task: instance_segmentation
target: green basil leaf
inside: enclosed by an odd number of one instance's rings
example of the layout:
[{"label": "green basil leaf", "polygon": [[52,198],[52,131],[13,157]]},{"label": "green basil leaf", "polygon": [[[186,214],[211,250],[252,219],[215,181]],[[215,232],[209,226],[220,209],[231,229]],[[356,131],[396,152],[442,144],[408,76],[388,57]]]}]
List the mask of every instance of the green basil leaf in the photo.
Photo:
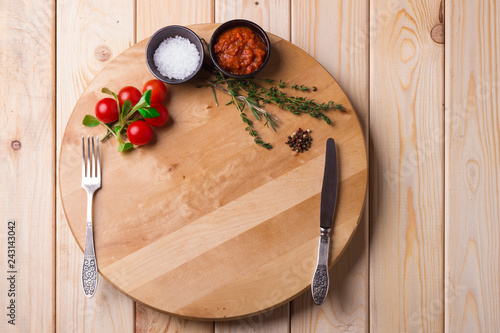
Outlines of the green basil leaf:
[{"label": "green basil leaf", "polygon": [[132,143],[128,142],[126,143],[125,143],[124,147],[124,151],[129,150],[134,148],[134,145]]},{"label": "green basil leaf", "polygon": [[149,107],[151,104],[151,100],[152,90],[150,89],[146,91],[141,98],[144,98],[144,100],[147,104]]},{"label": "green basil leaf", "polygon": [[119,99],[117,95],[109,89],[105,87],[101,89],[101,92],[107,94],[112,95],[116,101],[117,102],[118,110],[120,109]]},{"label": "green basil leaf", "polygon": [[126,143],[122,142],[119,144],[118,151],[121,152],[126,151],[134,148],[134,145],[132,143],[128,142]]},{"label": "green basil leaf", "polygon": [[144,93],[141,97],[137,104],[136,104],[134,108],[138,109],[140,108],[149,107],[151,104],[151,89],[144,92]]},{"label": "green basil leaf", "polygon": [[117,98],[117,95],[109,89],[105,87],[103,88],[102,88],[101,92],[107,94],[111,95],[116,98]]},{"label": "green basil leaf", "polygon": [[127,101],[126,99],[122,106],[122,110],[121,112],[122,116],[125,116],[131,108],[132,106],[131,101],[127,99]]},{"label": "green basil leaf", "polygon": [[117,135],[121,130],[122,128],[118,125],[117,124],[114,128],[114,131]]},{"label": "green basil leaf", "polygon": [[147,119],[148,118],[152,118],[159,117],[159,113],[156,109],[152,108],[140,108],[138,110],[143,117]]},{"label": "green basil leaf", "polygon": [[86,115],[82,121],[82,124],[87,127],[95,127],[102,123],[100,121],[95,117],[90,115]]}]

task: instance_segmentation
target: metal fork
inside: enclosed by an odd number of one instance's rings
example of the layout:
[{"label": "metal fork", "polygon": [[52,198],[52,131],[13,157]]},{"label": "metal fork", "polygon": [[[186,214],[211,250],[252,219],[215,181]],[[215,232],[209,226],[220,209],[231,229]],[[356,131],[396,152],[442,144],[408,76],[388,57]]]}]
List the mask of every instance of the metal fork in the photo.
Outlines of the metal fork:
[{"label": "metal fork", "polygon": [[[95,294],[97,283],[98,274],[97,273],[97,262],[95,254],[93,231],[92,208],[92,204],[94,192],[101,187],[101,172],[100,165],[99,138],[97,137],[96,150],[94,147],[94,137],[88,136],[87,157],[85,153],[85,143],[84,136],[82,136],[82,187],[87,191],[87,216],[86,239],[84,257],[81,276],[83,289],[86,297],[90,298]],[[92,156],[90,149],[92,144]],[[95,151],[97,151],[97,161],[96,156]]]}]

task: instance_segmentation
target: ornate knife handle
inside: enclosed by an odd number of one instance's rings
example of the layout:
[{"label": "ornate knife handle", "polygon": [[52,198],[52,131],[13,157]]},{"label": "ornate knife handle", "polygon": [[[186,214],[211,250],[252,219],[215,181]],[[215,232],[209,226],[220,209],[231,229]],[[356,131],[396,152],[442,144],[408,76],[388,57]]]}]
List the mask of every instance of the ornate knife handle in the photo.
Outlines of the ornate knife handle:
[{"label": "ornate knife handle", "polygon": [[312,296],[315,303],[319,305],[323,303],[326,298],[328,292],[329,286],[328,263],[328,258],[329,244],[330,240],[329,233],[330,229],[325,229],[321,228],[321,235],[319,239],[318,258],[316,267],[312,281],[311,288]]},{"label": "ornate knife handle", "polygon": [[89,298],[93,296],[97,288],[97,280],[98,276],[97,271],[97,263],[95,253],[93,238],[92,222],[87,222],[86,241],[84,257],[81,276],[82,284],[85,296]]}]

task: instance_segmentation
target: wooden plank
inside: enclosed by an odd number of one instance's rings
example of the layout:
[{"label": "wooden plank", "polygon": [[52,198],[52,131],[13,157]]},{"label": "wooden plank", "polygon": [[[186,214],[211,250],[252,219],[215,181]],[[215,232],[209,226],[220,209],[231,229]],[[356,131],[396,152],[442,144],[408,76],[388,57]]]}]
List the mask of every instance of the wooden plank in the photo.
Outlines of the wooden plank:
[{"label": "wooden plank", "polygon": [[[365,139],[368,140],[369,50],[369,37],[368,0],[360,0],[348,2],[335,0],[311,1],[293,0],[292,5],[292,41],[317,59],[339,83],[350,99],[365,131]],[[343,254],[330,272],[330,289],[328,298],[322,306],[313,305],[310,290],[291,303],[291,332],[317,332],[336,331],[363,332],[368,331],[368,206],[365,202],[365,213],[353,238]]]},{"label": "wooden plank", "polygon": [[158,0],[149,1],[145,0],[137,0],[137,40],[138,42],[150,36],[157,30],[168,25],[186,25],[202,23],[210,23],[214,22],[214,0],[190,0],[182,1],[168,0],[164,1]]},{"label": "wooden plank", "polygon": [[[240,0],[236,1],[228,0],[215,0],[215,21],[222,23],[233,19],[240,18],[250,20],[260,25],[263,29],[276,35],[286,40],[290,40],[290,2],[287,0],[280,0],[276,1],[264,0],[255,1],[251,0]],[[215,331],[227,333],[234,332],[289,332],[290,327],[289,320],[290,312],[289,303],[273,310],[254,316],[240,320],[215,323]]]},{"label": "wooden plank", "polygon": [[252,21],[260,25],[263,29],[276,35],[286,40],[290,41],[290,0],[262,0],[257,1],[253,0],[240,0],[236,1],[226,0],[215,0],[215,22],[222,23],[234,19],[240,18]]},{"label": "wooden plank", "polygon": [[498,1],[446,1],[445,29],[446,33],[445,108],[446,112],[445,177],[446,236],[445,289],[445,332],[498,332],[500,328],[500,181],[500,144],[499,95],[500,37],[500,9]]},{"label": "wooden plank", "polygon": [[443,190],[443,65],[443,45],[433,42],[430,33],[433,27],[440,22],[440,1],[401,1],[371,0],[370,5],[370,170],[371,181],[370,202],[370,332],[440,332],[444,329],[443,288]]},{"label": "wooden plank", "polygon": [[[73,1],[65,0],[57,2],[57,113],[57,152],[59,153],[62,137],[69,117],[78,98],[93,78],[110,60],[135,42],[134,29],[135,1]],[[83,256],[74,239],[67,224],[59,196],[57,202],[57,308],[56,327],[59,332],[103,331],[110,332],[134,332],[134,302],[122,294],[99,276],[97,294],[91,299],[85,299],[80,284],[80,273]],[[82,126],[82,134],[87,131]],[[85,219],[82,214],[82,224]]]},{"label": "wooden plank", "polygon": [[0,321],[0,331],[5,332],[53,331],[55,312],[55,239],[54,235],[55,163],[54,145],[55,141],[55,74],[54,70],[55,56],[54,38],[55,32],[55,16],[54,1],[0,1],[0,8],[0,112],[2,156],[0,160],[0,193],[2,230],[0,236],[2,246],[0,264],[2,275],[0,281],[2,317]]},{"label": "wooden plank", "polygon": [[290,307],[289,303],[272,310],[268,311],[264,313],[239,320],[235,320],[224,322],[215,322],[215,332],[220,333],[243,333],[247,332],[280,333],[286,333],[290,332],[290,322],[289,324]]},{"label": "wooden plank", "polygon": [[[173,0],[163,1],[159,0],[151,1],[139,0],[137,3],[137,16],[136,20],[137,26],[137,41],[140,41],[150,36],[161,27],[174,24],[185,25],[200,23],[209,23],[213,22],[214,12],[214,4],[212,0],[201,0],[177,1]],[[180,332],[213,332],[213,323],[209,322],[200,322],[187,320],[155,311],[143,305],[137,304],[136,313],[136,332]]]},{"label": "wooden plank", "polygon": [[173,332],[187,332],[185,333],[193,332],[200,333],[213,331],[213,322],[203,322],[181,319],[175,316],[166,315],[166,314],[155,311],[137,302],[136,311],[136,333],[145,333],[160,332],[164,333]]}]

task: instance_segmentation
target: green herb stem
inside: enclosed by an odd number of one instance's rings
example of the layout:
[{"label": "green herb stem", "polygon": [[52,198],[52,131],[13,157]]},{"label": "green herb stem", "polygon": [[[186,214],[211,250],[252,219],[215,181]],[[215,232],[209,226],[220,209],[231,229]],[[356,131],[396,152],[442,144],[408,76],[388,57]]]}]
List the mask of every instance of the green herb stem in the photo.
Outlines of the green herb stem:
[{"label": "green herb stem", "polygon": [[115,136],[115,138],[119,139],[118,138],[116,134],[115,134],[107,124],[102,122],[102,123],[106,128],[108,132],[105,136],[106,137],[103,137],[102,141],[107,137],[109,136],[109,132],[110,133]]},{"label": "green herb stem", "polygon": [[[274,122],[279,122],[279,119],[271,113],[268,112],[262,108],[257,104],[251,100],[249,98],[242,95],[234,95],[234,98],[238,100],[246,103],[247,105],[251,103],[250,107],[256,110],[258,113],[266,118],[268,117],[272,118]],[[231,96],[233,96],[227,89],[210,81],[206,81],[210,87],[215,88]],[[256,118],[259,120],[258,115]]]},{"label": "green herb stem", "polygon": [[[231,96],[231,101],[225,104],[234,104],[239,112],[242,119],[247,125],[246,129],[253,138],[255,142],[268,149],[272,147],[270,144],[263,142],[253,127],[253,122],[248,118],[244,112],[245,107],[249,108],[256,120],[265,119],[265,126],[270,127],[275,131],[279,120],[277,117],[265,110],[264,105],[269,104],[275,105],[282,109],[296,115],[305,113],[315,118],[319,118],[325,121],[328,125],[333,124],[331,120],[324,112],[334,109],[345,111],[344,107],[331,101],[322,103],[318,103],[312,99],[306,97],[290,96],[285,93],[282,89],[286,88],[287,84],[282,80],[278,82],[271,79],[261,79],[257,78],[239,79],[227,77],[219,71],[213,72],[215,79],[212,80],[206,79],[206,86],[210,86],[213,92],[216,103],[218,106],[215,89],[219,90]],[[317,91],[316,87],[310,88],[304,85],[295,84],[289,88],[302,92]]]}]

